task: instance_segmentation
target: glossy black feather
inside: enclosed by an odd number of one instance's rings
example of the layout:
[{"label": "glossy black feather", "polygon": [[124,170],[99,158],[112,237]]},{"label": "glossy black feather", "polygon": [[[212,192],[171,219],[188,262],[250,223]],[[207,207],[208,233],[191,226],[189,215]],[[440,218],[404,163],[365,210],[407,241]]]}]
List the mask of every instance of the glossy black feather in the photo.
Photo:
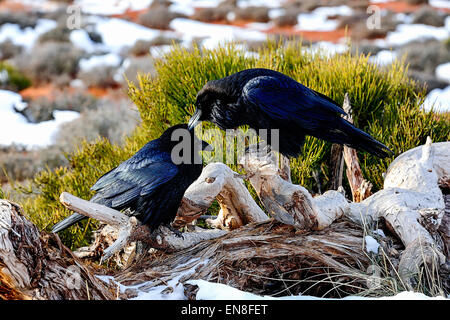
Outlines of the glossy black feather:
[{"label": "glossy black feather", "polygon": [[[202,170],[202,164],[173,164],[171,157],[171,151],[176,142],[171,141],[171,133],[176,129],[186,129],[187,125],[178,125],[170,128],[158,139],[149,142],[133,156],[99,178],[95,184],[90,188],[97,193],[89,200],[119,210],[129,208],[134,211],[137,218],[143,223],[147,224],[152,230],[163,224],[168,224],[174,219],[185,191],[198,177]],[[79,214],[75,214],[54,226],[53,232],[58,232],[85,218]],[[192,145],[194,147],[195,134],[190,130]]]},{"label": "glossy black feather", "polygon": [[342,118],[345,113],[332,99],[301,84],[284,74],[269,69],[248,69],[221,79],[209,81],[197,95],[197,109],[201,111],[201,116],[199,120],[211,121],[223,129],[231,129],[245,124],[254,129],[279,129],[279,151],[285,155],[296,157],[300,155],[306,134],[335,143],[344,144],[357,149],[366,151],[381,157],[387,157],[390,151],[387,147],[366,133]]}]

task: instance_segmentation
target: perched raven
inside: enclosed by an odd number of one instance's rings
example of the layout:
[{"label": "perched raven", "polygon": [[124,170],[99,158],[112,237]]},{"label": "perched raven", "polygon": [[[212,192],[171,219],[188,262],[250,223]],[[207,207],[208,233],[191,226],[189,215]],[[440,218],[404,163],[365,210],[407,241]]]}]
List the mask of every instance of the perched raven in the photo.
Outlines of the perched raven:
[{"label": "perched raven", "polygon": [[[346,113],[332,99],[301,84],[281,73],[272,70],[256,68],[242,71],[221,79],[209,81],[198,93],[196,103],[196,111],[188,123],[191,130],[201,120],[211,121],[222,129],[232,129],[242,125],[248,125],[255,130],[264,129],[279,129],[279,150],[284,156],[298,157],[305,140],[305,135],[310,135],[334,143],[344,144],[353,148],[366,151],[379,157],[387,157],[391,151],[384,145],[369,135],[342,118]],[[270,134],[269,138],[267,142],[270,143]]]},{"label": "perched raven", "polygon": [[[173,126],[168,129],[158,138],[149,142],[129,159],[123,162],[117,167],[108,172],[98,179],[91,189],[97,191],[90,201],[97,203],[119,210],[129,208],[134,211],[136,218],[153,230],[162,224],[169,225],[176,215],[179,206],[186,189],[198,178],[202,170],[202,165],[198,158],[198,151],[207,147],[207,143],[196,138],[193,130],[188,131],[191,140],[188,146],[192,148],[190,151],[191,163],[174,164],[171,157],[172,148],[180,142],[172,140],[172,133],[177,129],[187,129],[187,124]],[[55,225],[51,231],[55,233],[65,229],[86,217],[75,212],[74,214]]]}]

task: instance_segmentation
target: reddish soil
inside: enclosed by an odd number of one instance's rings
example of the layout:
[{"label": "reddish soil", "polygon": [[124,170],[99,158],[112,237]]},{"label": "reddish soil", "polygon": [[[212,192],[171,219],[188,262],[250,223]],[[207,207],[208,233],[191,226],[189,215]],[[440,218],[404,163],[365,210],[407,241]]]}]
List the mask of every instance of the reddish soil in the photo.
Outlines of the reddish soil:
[{"label": "reddish soil", "polygon": [[338,29],[331,31],[311,31],[297,30],[292,27],[275,27],[266,31],[267,33],[272,34],[283,34],[289,36],[301,36],[304,40],[313,41],[327,41],[337,43],[340,39],[350,35],[350,31],[344,28]]},{"label": "reddish soil", "polygon": [[50,84],[49,84],[38,87],[30,87],[19,92],[24,99],[34,100],[35,99],[46,97],[44,98],[52,99],[54,98],[54,94],[56,90],[54,86]]},{"label": "reddish soil", "polygon": [[110,17],[117,18],[118,18],[134,22],[134,23],[138,23],[138,19],[139,15],[148,11],[148,9],[141,9],[143,10],[138,10],[132,11],[134,10],[128,10],[125,12],[121,14],[110,15],[112,16]]},{"label": "reddish soil", "polygon": [[[51,84],[48,84],[37,87],[31,87],[19,92],[24,99],[31,100],[42,98],[46,98],[50,100],[55,99],[56,94],[62,92]],[[117,98],[125,96],[125,91],[120,87],[118,86],[114,88],[109,88],[91,87],[87,89],[88,93],[97,98],[102,98],[108,96],[112,98]],[[77,90],[71,87],[67,87],[65,92],[69,94],[73,93]]]},{"label": "reddish soil", "polygon": [[7,1],[1,1],[0,4],[0,11],[8,11],[21,12],[28,11],[29,8],[30,7],[23,4],[15,2]]},{"label": "reddish soil", "polygon": [[423,4],[419,4],[415,5],[407,3],[408,2],[398,1],[391,1],[393,2],[377,3],[372,4],[375,5],[382,9],[384,9],[392,11],[396,13],[410,13],[415,11],[419,9],[419,8],[423,6]]}]

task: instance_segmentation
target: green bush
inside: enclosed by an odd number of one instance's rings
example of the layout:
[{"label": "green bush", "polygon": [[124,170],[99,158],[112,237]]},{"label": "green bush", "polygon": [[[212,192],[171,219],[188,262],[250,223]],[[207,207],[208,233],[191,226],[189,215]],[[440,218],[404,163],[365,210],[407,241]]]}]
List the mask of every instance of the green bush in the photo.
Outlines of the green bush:
[{"label": "green bush", "polygon": [[19,71],[13,67],[6,63],[0,62],[0,89],[6,89],[15,91],[19,91],[25,89],[31,85],[31,80]]},{"label": "green bush", "polygon": [[[258,67],[270,68],[285,73],[310,87],[331,97],[341,105],[347,91],[352,103],[354,120],[357,126],[365,130],[391,148],[397,155],[424,142],[429,134],[434,141],[449,140],[450,124],[433,113],[424,113],[419,107],[423,100],[424,91],[417,92],[416,83],[408,78],[402,60],[385,69],[380,69],[368,62],[368,57],[345,54],[328,57],[324,55],[313,55],[296,43],[283,46],[270,41],[259,52],[259,56],[249,56],[233,45],[226,45],[213,50],[194,48],[189,50],[177,47],[169,54],[156,62],[157,77],[139,75],[137,83],[129,83],[129,96],[137,106],[141,115],[142,123],[126,141],[122,148],[103,139],[82,145],[77,151],[69,156],[70,165],[53,171],[47,170],[37,175],[28,191],[35,195],[23,203],[32,220],[42,228],[47,229],[70,213],[58,203],[60,192],[67,191],[86,199],[93,195],[88,188],[103,174],[130,156],[147,141],[156,138],[170,125],[186,122],[193,112],[196,94],[208,80],[220,78],[247,68]],[[311,173],[315,171],[320,172],[322,190],[328,190],[330,144],[310,137],[306,142],[302,158],[291,160],[293,182],[300,183],[311,190],[316,190],[316,183]],[[365,153],[359,153],[365,176],[374,183],[375,189],[382,188],[382,174],[394,157],[382,160]],[[62,235],[64,243],[76,247],[87,243],[90,225],[85,224],[66,230]],[[212,127],[211,123],[203,125]]]}]

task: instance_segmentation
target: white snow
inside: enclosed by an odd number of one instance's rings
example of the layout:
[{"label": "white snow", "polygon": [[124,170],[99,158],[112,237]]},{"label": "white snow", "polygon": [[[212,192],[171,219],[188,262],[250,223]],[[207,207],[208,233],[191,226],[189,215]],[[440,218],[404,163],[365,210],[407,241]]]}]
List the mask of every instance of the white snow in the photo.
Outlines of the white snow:
[{"label": "white snow", "polygon": [[357,296],[349,296],[342,299],[328,298],[322,298],[313,296],[301,295],[295,295],[276,298],[268,296],[258,296],[258,295],[243,291],[237,289],[223,284],[210,282],[203,280],[190,280],[185,283],[199,286],[199,289],[196,296],[198,300],[260,300],[264,299],[277,300],[447,300],[443,297],[430,297],[420,293],[408,291],[401,292],[394,296],[388,297],[373,298]]},{"label": "white snow", "polygon": [[429,0],[429,5],[434,6],[432,7],[443,8],[450,8],[450,1],[448,0]]},{"label": "white snow", "polygon": [[308,47],[304,47],[304,50],[314,55],[315,54],[320,54],[323,56],[331,56],[337,54],[343,53],[348,50],[348,45],[343,43],[334,43],[326,41],[321,41],[316,43],[315,43]]},{"label": "white snow", "polygon": [[28,27],[22,30],[18,25],[9,23],[5,24],[0,27],[0,42],[10,39],[14,44],[23,46],[28,49],[32,47],[39,36],[44,33],[56,27],[56,22],[51,20],[45,19],[39,19],[35,28]]},{"label": "white snow", "polygon": [[[243,291],[224,284],[197,279],[198,280],[189,280],[184,283],[198,286],[199,289],[196,295],[197,300],[392,300],[437,300],[446,299],[443,297],[429,297],[423,294],[414,292],[401,292],[394,296],[388,297],[373,298],[357,296],[349,296],[342,299],[332,298],[323,298],[305,295],[294,295],[281,297],[261,296],[248,292]],[[186,300],[183,285],[178,281],[181,279],[195,273],[198,267],[208,263],[207,259],[197,263],[198,258],[194,258],[186,263],[179,265],[176,269],[186,266],[191,265],[193,266],[180,273],[165,285],[152,286],[153,282],[151,281],[132,286],[125,286],[115,281],[113,277],[97,275],[97,278],[105,282],[111,281],[119,286],[119,291],[124,292],[128,289],[135,291],[138,295],[131,300]],[[167,292],[163,292],[167,287],[171,287],[173,290]]]},{"label": "white snow", "polygon": [[286,0],[277,1],[269,0],[238,0],[237,5],[239,6],[237,7],[245,8],[251,6],[255,6],[257,7],[262,6],[270,8],[276,8],[283,4]]},{"label": "white snow", "polygon": [[14,106],[20,110],[24,109],[27,105],[22,100],[21,96],[15,92],[4,90],[0,90],[0,145],[20,144],[25,145],[30,148],[35,147],[42,147],[52,144],[52,137],[58,129],[61,124],[78,118],[79,113],[71,111],[53,111],[54,120],[46,121],[36,124],[28,123],[24,116],[14,111]]},{"label": "white snow", "polygon": [[72,44],[76,47],[85,51],[89,53],[91,53],[97,50],[102,50],[100,49],[104,46],[103,45],[96,43],[93,42],[90,38],[86,30],[78,29],[76,30],[71,31],[69,38]]},{"label": "white snow", "polygon": [[389,32],[385,39],[377,40],[376,43],[387,46],[400,46],[412,41],[417,40],[423,41],[430,38],[439,40],[443,40],[447,39],[450,35],[450,16],[446,18],[446,23],[444,27],[437,27],[421,24],[399,24],[394,32]]},{"label": "white snow", "polygon": [[286,10],[281,8],[276,8],[274,9],[270,9],[268,14],[270,19],[274,19],[284,15],[286,12]]},{"label": "white snow", "polygon": [[75,0],[74,3],[75,5],[79,6],[84,13],[102,15],[112,15],[125,13],[128,10],[141,10],[149,7],[153,0],[100,0]]},{"label": "white snow", "polygon": [[220,25],[207,23],[181,18],[176,18],[170,23],[170,27],[183,35],[183,41],[190,43],[195,38],[204,38],[202,45],[207,48],[212,48],[217,47],[218,44],[233,40],[264,40],[267,38],[265,34],[259,31],[247,29],[229,25]]},{"label": "white snow", "polygon": [[374,56],[369,57],[369,61],[380,66],[385,66],[393,63],[397,57],[397,53],[391,50],[383,50]]},{"label": "white snow", "polygon": [[377,241],[376,239],[369,235],[367,235],[366,237],[365,235],[366,250],[368,253],[372,252],[376,254],[378,253],[378,250],[380,245]]},{"label": "white snow", "polygon": [[351,15],[353,11],[350,7],[343,5],[344,6],[332,7],[320,7],[314,10],[310,13],[302,13],[298,15],[298,24],[294,27],[298,30],[309,31],[331,31],[335,30],[338,26],[338,21],[334,19],[329,19],[330,16],[340,15],[345,16]]},{"label": "white snow", "polygon": [[109,54],[101,55],[95,55],[89,58],[85,58],[80,60],[79,64],[80,70],[84,71],[88,71],[101,66],[106,66],[119,67],[121,63],[122,59],[120,56],[114,53],[107,53]]},{"label": "white snow", "polygon": [[386,236],[383,230],[381,229],[377,229],[373,231],[374,233],[379,235],[384,238],[386,238]]},{"label": "white snow", "polygon": [[436,77],[441,80],[443,80],[449,83],[450,83],[450,62],[448,62],[437,66],[437,67],[435,71]]},{"label": "white snow", "polygon": [[437,88],[428,93],[422,106],[424,110],[428,111],[432,109],[437,112],[450,112],[450,86],[445,87],[447,88],[441,89]]},{"label": "white snow", "polygon": [[116,18],[106,18],[92,17],[90,21],[96,23],[95,30],[101,35],[104,45],[108,48],[110,52],[114,52],[118,53],[125,46],[132,46],[138,39],[147,40],[151,40],[163,33],[159,30],[151,29],[135,23]]}]

